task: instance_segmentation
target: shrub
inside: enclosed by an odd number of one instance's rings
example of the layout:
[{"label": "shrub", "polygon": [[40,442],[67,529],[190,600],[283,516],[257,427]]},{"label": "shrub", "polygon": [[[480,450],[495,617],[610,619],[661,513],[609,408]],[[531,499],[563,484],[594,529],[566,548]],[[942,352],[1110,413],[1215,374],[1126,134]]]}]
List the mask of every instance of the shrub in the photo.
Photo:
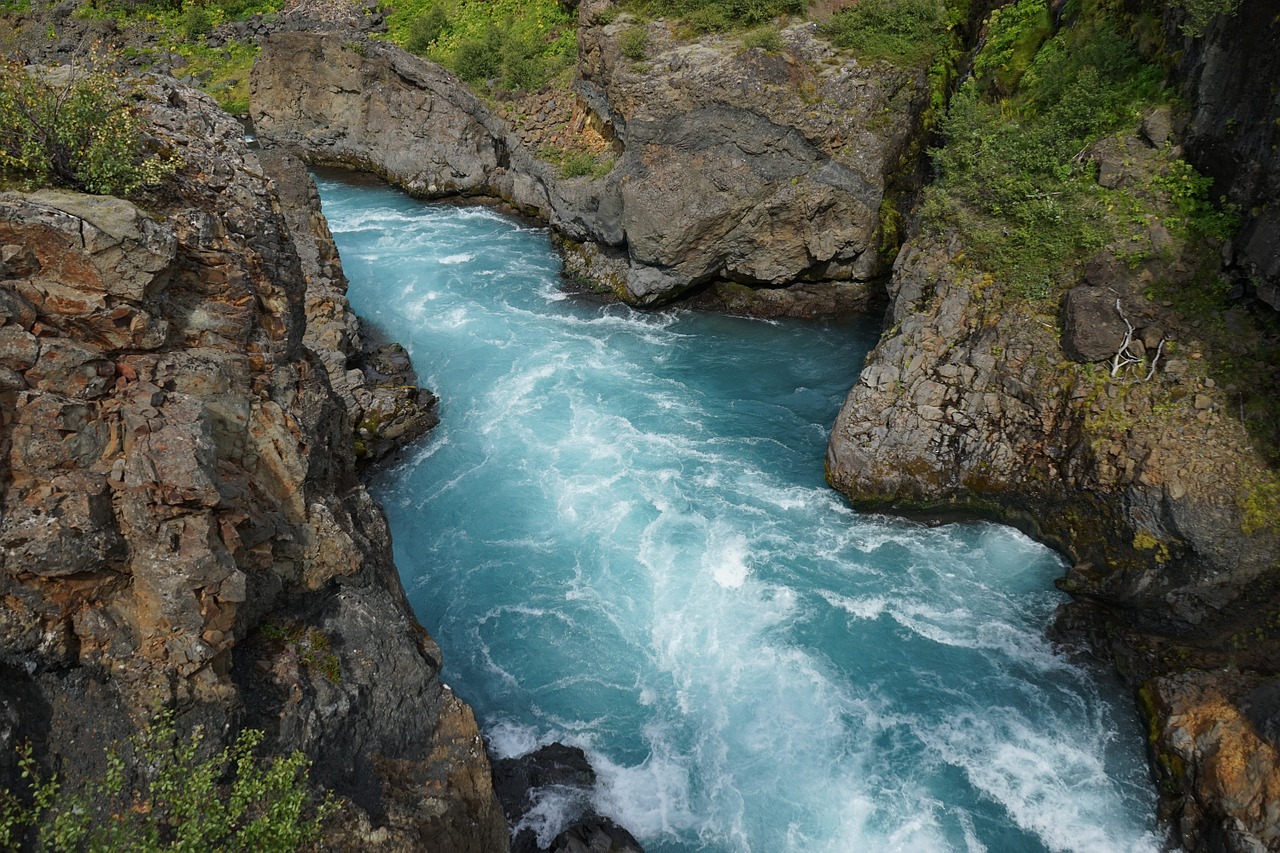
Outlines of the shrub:
[{"label": "shrub", "polygon": [[784,47],[779,31],[771,27],[760,28],[744,35],[742,41],[744,48],[749,49],[759,48],[769,53],[779,53]]},{"label": "shrub", "polygon": [[41,849],[107,851],[211,850],[292,851],[318,840],[323,822],[336,809],[330,800],[314,803],[307,786],[309,762],[300,752],[270,761],[256,755],[264,733],[245,729],[232,746],[204,759],[203,731],[198,727],[188,739],[177,737],[172,712],[159,713],[141,734],[131,739],[132,765],[140,773],[135,785],[129,781],[124,757],[114,749],[108,751],[106,775],[89,783],[83,792],[71,792],[55,776],[43,778],[27,745],[19,748],[19,768],[30,789],[22,794],[0,791],[0,849],[15,849],[31,844]]},{"label": "shrub", "polygon": [[483,37],[470,39],[459,44],[453,56],[453,69],[462,79],[470,83],[475,83],[496,77],[501,66],[502,33],[497,30],[492,30]]},{"label": "shrub", "polygon": [[635,25],[624,31],[620,38],[619,45],[623,56],[634,61],[639,61],[646,58],[648,38],[646,29],[641,25]]},{"label": "shrub", "polygon": [[1219,15],[1234,15],[1240,6],[1241,0],[1170,0],[1170,5],[1185,11],[1188,19],[1179,27],[1187,35],[1194,37],[1201,37],[1212,20]]},{"label": "shrub", "polygon": [[33,185],[54,185],[97,194],[127,195],[145,186],[156,184],[176,170],[178,161],[148,150],[136,109],[122,90],[120,80],[103,73],[70,68],[44,73],[31,73],[12,61],[0,70],[0,170],[6,177]]},{"label": "shrub", "polygon": [[183,5],[182,12],[179,22],[179,28],[185,40],[189,42],[197,41],[208,35],[214,27],[214,19],[208,8],[198,3],[188,2]]},{"label": "shrub", "polygon": [[[1121,227],[1105,202],[1084,152],[1093,141],[1136,119],[1136,107],[1158,96],[1159,79],[1107,20],[1095,20],[1061,32],[1042,46],[1020,76],[1015,94],[1004,98],[996,74],[972,78],[955,94],[940,128],[948,144],[933,155],[940,176],[925,202],[926,218],[960,229],[966,234],[971,257],[985,270],[1007,284],[1014,295],[1033,298],[1052,297],[1075,262],[1113,240]],[[987,47],[1008,57],[1007,46],[1018,41],[994,39]],[[979,58],[974,68],[998,67],[999,61]]]},{"label": "shrub", "polygon": [[946,36],[946,7],[943,0],[861,0],[857,5],[840,11],[821,27],[821,32],[839,48],[849,50],[866,59],[882,59],[900,63],[924,64],[938,51],[940,39]]},{"label": "shrub", "polygon": [[636,4],[644,12],[654,15],[666,15],[678,17],[697,31],[702,32],[725,30],[742,27],[753,27],[766,23],[779,16],[804,14],[807,7],[807,0],[642,0]]},{"label": "shrub", "polygon": [[425,55],[429,49],[449,26],[449,21],[445,10],[439,6],[432,6],[425,12],[419,14],[412,19],[408,27],[408,32],[404,47],[411,52],[420,55]]},{"label": "shrub", "polygon": [[577,48],[575,27],[576,16],[563,9],[556,0],[404,0],[395,4],[388,16],[388,34],[394,42],[446,66],[472,85],[493,81],[507,90],[536,89],[573,62]]}]

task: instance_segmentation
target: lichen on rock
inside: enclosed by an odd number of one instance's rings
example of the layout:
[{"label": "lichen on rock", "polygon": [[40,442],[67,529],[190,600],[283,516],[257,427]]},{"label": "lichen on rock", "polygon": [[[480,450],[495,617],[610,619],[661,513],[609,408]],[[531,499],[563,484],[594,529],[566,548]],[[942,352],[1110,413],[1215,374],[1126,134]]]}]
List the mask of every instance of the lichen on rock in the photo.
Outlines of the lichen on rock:
[{"label": "lichen on rock", "polygon": [[[439,683],[439,651],[413,619],[393,565],[383,514],[354,475],[351,401],[372,390],[340,368],[361,347],[345,298],[340,265],[304,170],[254,156],[240,127],[206,96],[159,77],[147,80],[140,109],[158,137],[180,154],[184,165],[170,180],[127,201],[52,191],[0,194],[2,421],[0,425],[0,685],[0,785],[14,786],[14,745],[30,739],[42,764],[60,764],[63,783],[73,787],[101,769],[105,748],[141,724],[158,703],[176,708],[183,728],[200,723],[218,744],[242,727],[264,728],[273,750],[303,750],[315,763],[314,780],[342,795],[347,807],[333,830],[332,848],[399,848],[429,838],[440,849],[486,851],[506,848],[506,830],[471,713]],[[269,619],[300,625],[328,645],[314,667],[294,667],[280,648],[254,640]],[[294,194],[280,192],[281,181],[295,181]]]}]

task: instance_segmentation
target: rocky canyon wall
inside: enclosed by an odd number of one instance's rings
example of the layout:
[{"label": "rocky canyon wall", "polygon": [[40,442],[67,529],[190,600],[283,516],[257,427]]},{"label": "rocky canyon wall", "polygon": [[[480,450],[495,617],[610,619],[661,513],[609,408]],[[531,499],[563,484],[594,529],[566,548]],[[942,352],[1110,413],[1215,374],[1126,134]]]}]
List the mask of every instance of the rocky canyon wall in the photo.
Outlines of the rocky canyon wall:
[{"label": "rocky canyon wall", "polygon": [[815,313],[865,309],[879,302],[885,265],[882,249],[882,206],[903,171],[910,172],[928,89],[923,73],[842,59],[804,24],[784,31],[788,50],[780,54],[747,49],[728,37],[681,41],[663,21],[647,24],[647,59],[624,58],[618,40],[633,23],[625,14],[603,24],[583,7],[577,89],[583,104],[614,139],[618,159],[605,177],[563,177],[555,165],[538,159],[512,130],[448,72],[387,45],[349,33],[276,33],[266,40],[254,73],[253,121],[263,139],[298,152],[308,161],[370,170],[423,197],[474,195],[499,199],[548,222],[559,237],[568,271],[639,305],[659,304],[708,285],[720,302],[750,299],[741,292],[803,283],[784,299],[773,299],[773,313]]},{"label": "rocky canyon wall", "polygon": [[343,796],[344,807],[325,845],[331,849],[503,850],[507,835],[472,712],[439,682],[440,652],[411,615],[393,563],[385,520],[354,472],[354,425],[382,393],[358,370],[359,339],[345,299],[341,268],[302,164],[278,156],[259,158],[245,146],[242,128],[204,95],[153,77],[140,106],[162,149],[183,161],[177,175],[131,201],[51,190],[0,195],[0,315],[0,453],[0,785],[17,788],[14,745],[30,740],[38,759],[74,788],[103,770],[105,751],[138,729],[160,704],[176,708],[180,730],[203,724],[210,746],[226,743],[244,726],[266,729],[271,750],[303,750],[314,762],[313,779]]}]

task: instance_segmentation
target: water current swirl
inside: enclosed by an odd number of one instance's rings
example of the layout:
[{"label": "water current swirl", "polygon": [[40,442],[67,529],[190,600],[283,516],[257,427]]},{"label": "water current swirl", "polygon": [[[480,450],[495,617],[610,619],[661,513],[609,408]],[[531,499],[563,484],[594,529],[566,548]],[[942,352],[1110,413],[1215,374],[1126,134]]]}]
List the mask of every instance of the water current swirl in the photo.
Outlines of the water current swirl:
[{"label": "water current swirl", "polygon": [[[1043,632],[1062,597],[1051,584],[1062,568],[1056,555],[1008,528],[987,524],[929,526],[853,512],[822,480],[826,433],[878,330],[869,323],[833,326],[762,322],[677,310],[646,314],[565,295],[547,234],[478,207],[427,206],[384,188],[325,179],[320,190],[349,278],[354,309],[409,349],[424,383],[443,397],[443,422],[430,439],[374,485],[390,516],[398,565],[418,615],[444,649],[446,681],[474,706],[495,751],[508,756],[556,739],[585,747],[602,777],[593,804],[634,832],[650,851],[1142,851],[1159,849],[1140,730],[1130,701],[1112,680],[1054,654]],[[530,819],[545,843],[559,829],[569,803],[549,795]]]}]

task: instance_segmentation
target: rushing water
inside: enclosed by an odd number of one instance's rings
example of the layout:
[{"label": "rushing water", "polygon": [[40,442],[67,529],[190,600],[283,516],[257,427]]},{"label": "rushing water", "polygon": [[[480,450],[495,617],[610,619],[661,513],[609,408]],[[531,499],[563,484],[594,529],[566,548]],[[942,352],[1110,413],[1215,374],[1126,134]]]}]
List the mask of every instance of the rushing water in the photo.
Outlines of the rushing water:
[{"label": "rushing water", "polygon": [[[445,651],[445,679],[474,706],[496,752],[510,756],[555,739],[584,746],[601,776],[593,805],[633,831],[651,851],[1121,851],[1158,849],[1151,791],[1133,709],[1114,684],[1053,654],[1042,633],[1061,597],[1050,582],[1062,570],[1055,555],[1009,528],[984,524],[931,527],[853,512],[821,479],[826,433],[875,336],[874,327],[769,323],[682,311],[647,313],[566,297],[547,235],[480,208],[425,206],[390,190],[322,181],[322,197],[350,279],[352,306],[409,349],[424,383],[441,395],[443,422],[428,442],[376,486],[391,521],[398,564],[416,611]],[[531,820],[545,843],[559,828],[568,804],[551,795]]]}]

